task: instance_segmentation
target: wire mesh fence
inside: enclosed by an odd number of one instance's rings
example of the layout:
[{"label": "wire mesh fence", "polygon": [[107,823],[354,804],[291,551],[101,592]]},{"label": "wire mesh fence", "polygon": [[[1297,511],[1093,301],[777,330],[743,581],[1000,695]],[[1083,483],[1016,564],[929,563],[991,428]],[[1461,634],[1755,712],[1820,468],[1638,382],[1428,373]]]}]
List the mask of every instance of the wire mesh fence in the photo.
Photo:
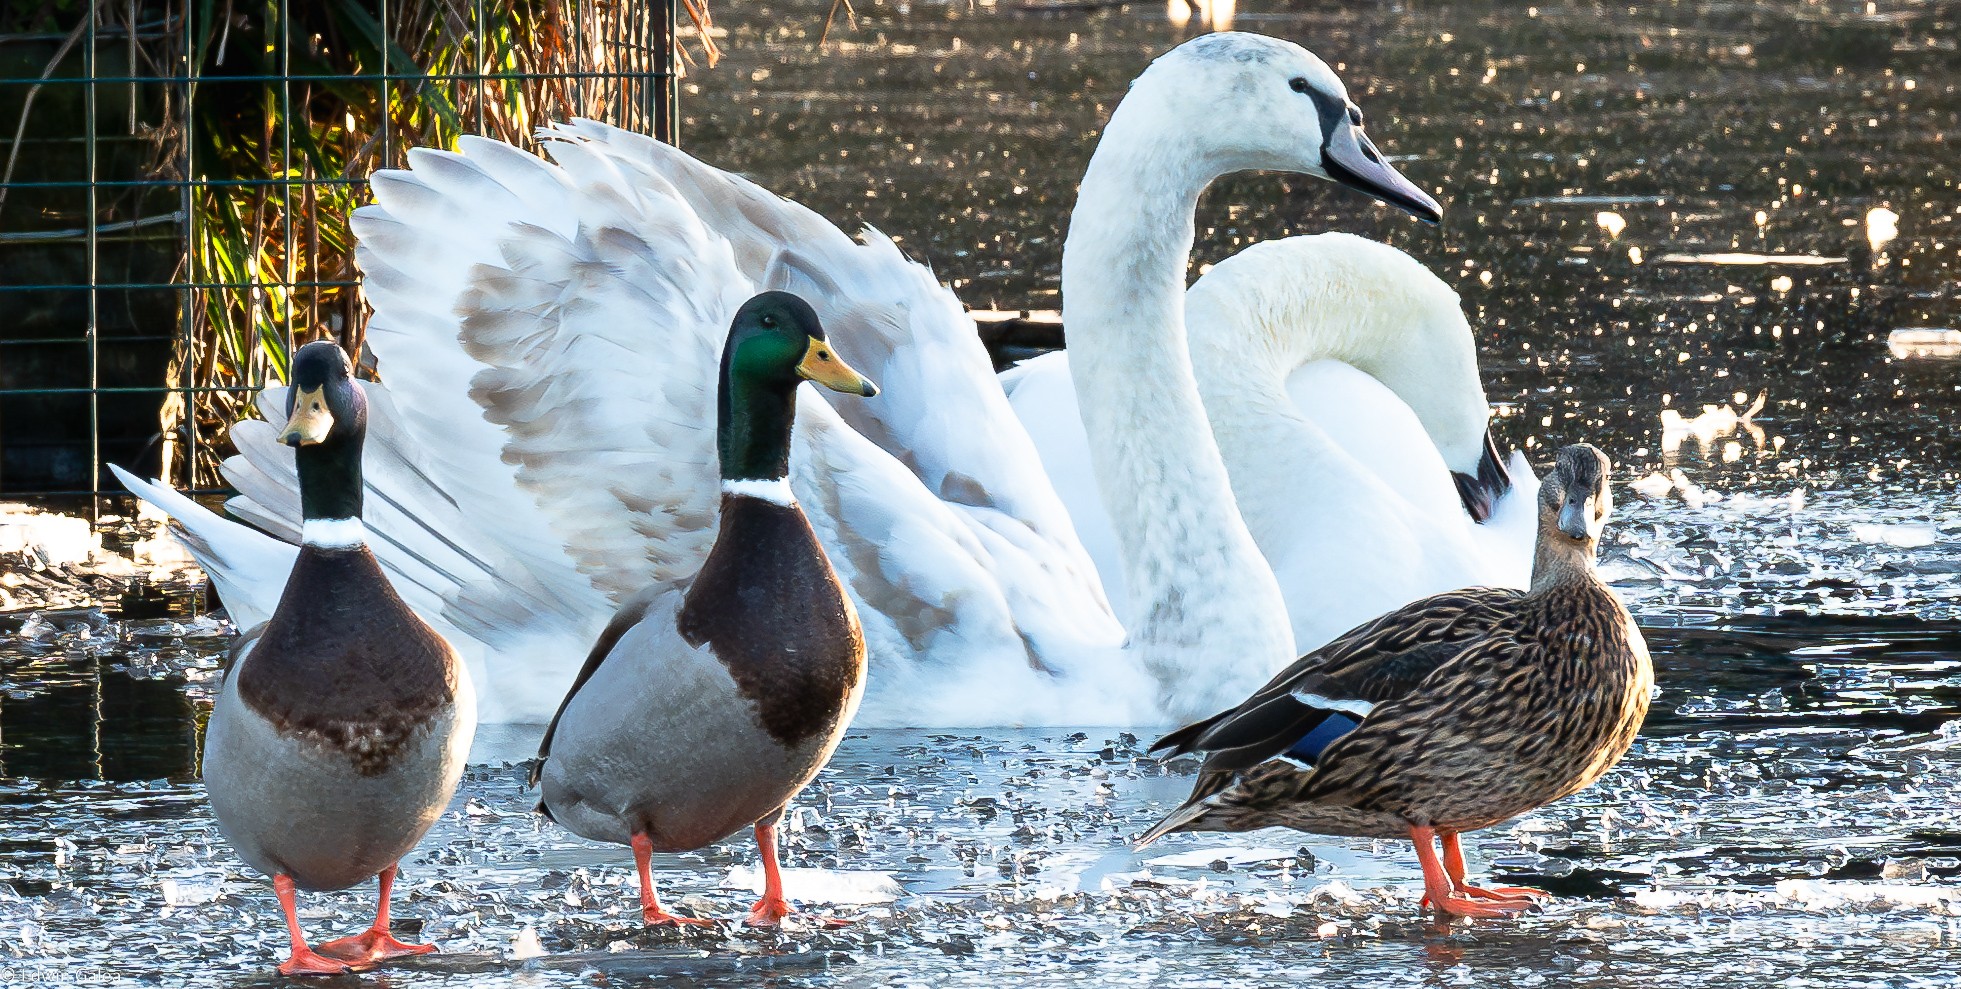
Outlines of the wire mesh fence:
[{"label": "wire mesh fence", "polygon": [[706,44],[708,25],[694,0],[46,0],[0,8],[0,439],[0,493],[97,494],[112,486],[103,464],[116,462],[194,490],[218,490],[225,431],[261,386],[283,379],[288,352],[315,334],[329,334],[359,359],[365,322],[347,219],[374,169],[402,165],[411,146],[449,147],[466,132],[528,145],[538,124],[577,114],[676,140],[677,5]]}]

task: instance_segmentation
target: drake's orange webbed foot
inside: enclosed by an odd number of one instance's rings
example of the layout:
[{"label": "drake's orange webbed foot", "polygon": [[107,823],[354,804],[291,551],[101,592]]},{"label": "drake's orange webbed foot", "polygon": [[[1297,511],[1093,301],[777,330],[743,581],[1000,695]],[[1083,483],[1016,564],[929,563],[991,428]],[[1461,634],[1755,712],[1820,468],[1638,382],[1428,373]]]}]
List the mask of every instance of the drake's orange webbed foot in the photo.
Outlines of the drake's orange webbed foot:
[{"label": "drake's orange webbed foot", "polygon": [[1460,884],[1459,891],[1468,897],[1487,900],[1523,900],[1531,903],[1554,899],[1551,893],[1536,888],[1507,886],[1483,888]]},{"label": "drake's orange webbed foot", "polygon": [[284,976],[310,975],[340,975],[352,970],[346,962],[319,954],[307,944],[298,919],[296,885],[289,875],[277,874],[273,878],[273,885],[284,915],[290,940],[290,957],[276,969]]},{"label": "drake's orange webbed foot", "polygon": [[841,928],[851,926],[852,921],[840,918],[814,915],[795,910],[784,899],[765,897],[754,904],[744,921],[747,926],[761,928],[779,927],[785,918],[794,914],[807,925],[829,928]]},{"label": "drake's orange webbed foot", "polygon": [[631,837],[630,843],[635,855],[637,872],[639,877],[643,922],[646,927],[671,926],[683,928],[690,926],[715,926],[715,921],[708,919],[685,917],[670,913],[663,908],[656,893],[651,872],[652,841],[645,832],[636,832]]},{"label": "drake's orange webbed foot", "polygon": [[645,926],[652,927],[669,925],[682,928],[693,926],[702,926],[711,927],[716,926],[716,921],[711,919],[688,917],[672,914],[657,906],[649,907],[643,906],[643,922]]},{"label": "drake's orange webbed foot", "polygon": [[[784,918],[795,912],[784,896],[775,835],[775,816],[756,823],[754,830],[765,878],[765,888],[762,896],[753,906],[744,923],[751,927],[768,928],[779,926]],[[849,921],[826,917],[814,917],[805,915],[802,919],[814,925],[833,928],[849,926]]]},{"label": "drake's orange webbed foot", "polygon": [[336,939],[319,945],[316,950],[320,954],[348,962],[371,963],[403,957],[434,953],[439,949],[433,944],[411,944],[400,941],[386,931],[371,928],[357,935]]},{"label": "drake's orange webbed foot", "polygon": [[325,956],[309,948],[295,948],[289,958],[278,967],[278,973],[287,976],[318,975],[341,975],[351,971],[349,963]]},{"label": "drake's orange webbed foot", "polygon": [[786,900],[766,895],[753,905],[744,922],[749,927],[778,927],[782,920],[794,912]]}]

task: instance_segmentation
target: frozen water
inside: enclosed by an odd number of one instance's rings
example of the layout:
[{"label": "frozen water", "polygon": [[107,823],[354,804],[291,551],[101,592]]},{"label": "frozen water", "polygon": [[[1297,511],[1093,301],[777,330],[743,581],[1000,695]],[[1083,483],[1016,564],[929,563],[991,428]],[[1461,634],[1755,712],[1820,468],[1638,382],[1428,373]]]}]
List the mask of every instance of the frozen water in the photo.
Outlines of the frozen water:
[{"label": "frozen water", "polygon": [[[868,904],[893,902],[905,895],[905,891],[891,873],[808,868],[789,868],[781,870],[785,896],[798,901],[827,904]],[[764,887],[764,878],[759,865],[736,865],[724,879],[724,885],[732,889],[746,889],[760,895]]]},{"label": "frozen water", "polygon": [[[1952,511],[1869,491],[1763,496],[1745,491],[1701,506],[1626,501],[1607,568],[1647,625],[1658,667],[1659,693],[1646,731],[1627,761],[1596,788],[1466,841],[1476,874],[1558,893],[1551,907],[1518,920],[1435,926],[1419,912],[1420,880],[1406,844],[1289,834],[1175,835],[1140,853],[1129,842],[1185,794],[1191,766],[1147,759],[1138,736],[1102,731],[856,732],[780,829],[790,893],[819,916],[853,921],[837,929],[804,919],[769,933],[736,927],[758,886],[754,848],[745,833],[696,854],[661,857],[655,875],[671,905],[727,922],[712,931],[641,930],[629,851],[578,840],[535,816],[522,780],[537,728],[485,729],[456,802],[405,866],[395,909],[405,935],[440,942],[444,954],[389,967],[389,985],[566,986],[612,983],[979,986],[1351,980],[1393,986],[1488,982],[1604,986],[1673,978],[1711,986],[1844,985],[1850,972],[1885,971],[1889,985],[1948,985],[1960,929],[1961,677]],[[6,734],[0,759],[0,982],[45,985],[214,985],[267,980],[284,943],[271,890],[223,845],[195,779],[197,731],[231,627],[180,592],[157,606],[122,591],[120,616],[85,607],[0,616]],[[369,919],[371,888],[304,897],[302,918],[316,938],[348,933]],[[1925,546],[1861,537],[1856,525],[1931,527],[1940,537]]]},{"label": "frozen water", "polygon": [[[1476,875],[1553,890],[1561,899],[1519,920],[1435,926],[1419,912],[1420,880],[1406,844],[1290,834],[1175,835],[1140,853],[1129,842],[1185,794],[1191,766],[1149,760],[1138,737],[1105,731],[856,732],[780,829],[791,896],[844,928],[802,920],[770,933],[736,927],[759,885],[749,837],[656,862],[657,882],[677,908],[727,922],[712,931],[641,930],[629,851],[578,840],[533,815],[522,781],[536,728],[485,729],[456,802],[405,866],[395,909],[405,935],[440,942],[443,954],[390,967],[389,985],[547,986],[628,983],[954,986],[1349,981],[1396,986],[1487,982],[1604,986],[1673,978],[1709,986],[1846,985],[1851,973],[1885,971],[1886,985],[1949,985],[1961,929],[1961,704],[1953,509],[1871,489],[1793,496],[1742,491],[1704,505],[1626,500],[1605,566],[1646,625],[1658,666],[1658,697],[1644,736],[1624,764],[1593,790],[1467,840]],[[119,589],[120,616],[91,606],[0,615],[5,742],[0,753],[0,984],[211,985],[265,981],[284,944],[271,890],[223,845],[194,776],[198,727],[231,626],[195,610],[184,588],[158,605]],[[351,932],[369,919],[371,888],[304,897],[302,918],[316,938]],[[1935,540],[1875,538],[1861,526],[1936,533]]]},{"label": "frozen water", "polygon": [[[1758,985],[1773,972],[1802,986],[1884,966],[1892,979],[1945,979],[1961,907],[1961,836],[1941,828],[1958,800],[1953,774],[1929,773],[1925,747],[1874,748],[1875,730],[1702,730],[1668,719],[1604,785],[1516,823],[1470,837],[1474,872],[1559,892],[1552,907],[1517,920],[1434,926],[1419,915],[1420,883],[1406,844],[1271,833],[1175,836],[1141,854],[1127,842],[1184,793],[1188,766],[1159,767],[1128,737],[1060,732],[856,732],[800,805],[822,822],[782,832],[790,889],[852,925],[755,932],[733,924],[754,897],[754,848],[745,834],[696,854],[658,858],[656,876],[671,903],[726,924],[687,932],[641,930],[629,851],[578,840],[530,813],[521,764],[499,760],[474,765],[455,804],[404,867],[395,910],[406,932],[442,943],[443,954],[390,967],[390,985],[551,986],[655,978],[733,986],[776,975],[801,985],[1171,983],[1347,978],[1398,985],[1471,977],[1603,986],[1694,971],[1701,985]],[[45,984],[146,984],[217,985],[264,977],[284,944],[268,885],[239,864],[218,836],[194,782],[43,783],[2,793],[0,950],[15,956],[5,978]],[[317,937],[348,932],[367,922],[373,886],[304,897],[303,920]],[[526,750],[536,730],[493,730],[478,757]]]}]

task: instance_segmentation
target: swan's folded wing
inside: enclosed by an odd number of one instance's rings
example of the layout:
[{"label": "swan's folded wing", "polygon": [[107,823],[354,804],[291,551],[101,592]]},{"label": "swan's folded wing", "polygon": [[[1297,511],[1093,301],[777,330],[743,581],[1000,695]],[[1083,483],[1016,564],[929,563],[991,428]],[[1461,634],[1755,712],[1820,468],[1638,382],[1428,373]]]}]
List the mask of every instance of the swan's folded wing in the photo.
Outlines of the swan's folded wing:
[{"label": "swan's folded wing", "polygon": [[1027,723],[1129,724],[1147,709],[1121,647],[1123,630],[1102,604],[1092,578],[1056,573],[1053,548],[1004,515],[990,525],[973,508],[945,503],[926,489],[906,466],[852,429],[808,387],[801,390],[791,463],[793,490],[856,606],[875,665],[859,722],[871,727]]}]

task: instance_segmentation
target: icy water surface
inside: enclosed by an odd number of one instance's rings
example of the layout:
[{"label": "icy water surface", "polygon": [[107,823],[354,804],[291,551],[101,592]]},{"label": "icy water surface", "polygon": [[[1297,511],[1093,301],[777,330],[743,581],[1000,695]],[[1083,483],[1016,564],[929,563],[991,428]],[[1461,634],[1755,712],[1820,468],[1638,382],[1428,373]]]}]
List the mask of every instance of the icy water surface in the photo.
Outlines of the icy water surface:
[{"label": "icy water surface", "polygon": [[[1699,985],[1856,985],[1859,971],[1885,971],[1886,985],[1952,985],[1961,908],[1961,836],[1954,824],[1956,734],[1905,736],[1865,726],[1800,726],[1749,716],[1770,692],[1827,706],[1863,689],[1917,697],[1956,690],[1956,682],[1878,683],[1832,670],[1833,658],[1799,659],[1804,635],[1768,627],[1751,634],[1759,663],[1690,641],[1677,643],[1666,669],[1720,673],[1705,714],[1679,688],[1634,756],[1601,787],[1472,841],[1473,857],[1507,881],[1541,884],[1564,898],[1542,915],[1438,928],[1420,918],[1407,846],[1276,834],[1176,837],[1141,853],[1126,846],[1190,781],[1141,757],[1133,739],[1108,732],[856,733],[795,812],[785,840],[792,895],[850,927],[676,933],[641,930],[626,850],[579,842],[534,816],[513,757],[532,739],[488,730],[457,802],[407,865],[397,912],[407,930],[442,943],[446,952],[362,980],[386,985],[794,985],[1213,984],[1222,979],[1258,985],[1365,976],[1375,984],[1454,984],[1470,977],[1601,986],[1693,973]],[[0,952],[15,955],[0,980],[54,984],[228,984],[263,982],[284,941],[269,890],[226,851],[195,786],[179,779],[9,783],[0,852],[13,891],[0,887]],[[708,916],[733,917],[746,907],[755,854],[744,840],[658,863],[668,901]],[[315,932],[359,927],[369,906],[357,893],[308,896],[305,920]],[[1861,629],[1880,655],[1871,665],[1925,675],[1896,631]]]},{"label": "icy water surface", "polygon": [[[1552,909],[1517,920],[1434,925],[1419,912],[1420,879],[1406,844],[1271,833],[1174,836],[1140,853],[1127,842],[1184,795],[1191,767],[1146,758],[1137,735],[1106,729],[856,732],[792,814],[783,839],[793,898],[850,926],[676,933],[640,929],[628,852],[576,839],[532,814],[521,761],[535,749],[536,727],[483,728],[460,796],[407,865],[396,910],[407,932],[442,943],[445,953],[340,982],[382,985],[832,985],[1287,984],[1341,977],[1388,985],[1466,984],[1621,986],[1634,980],[1681,979],[1696,985],[1954,985],[1961,944],[1961,624],[1937,606],[1874,612],[1862,597],[1935,598],[1948,587],[1961,520],[1945,518],[1932,545],[1907,548],[1837,538],[1832,505],[1729,502],[1625,525],[1605,564],[1647,623],[1661,690],[1636,750],[1598,787],[1468,841],[1476,871],[1560,894]],[[0,616],[0,727],[0,984],[269,984],[284,941],[270,889],[222,844],[195,778],[198,741],[229,628],[179,585],[115,599],[123,615],[59,608]],[[753,896],[754,847],[744,836],[699,853],[659,860],[667,900],[704,916],[738,917]],[[320,936],[357,929],[370,907],[362,892],[307,896],[304,920]],[[1803,597],[1809,606],[1753,615],[1721,607]],[[1725,563],[1724,547],[1760,543],[1749,567]]]},{"label": "icy water surface", "polygon": [[[1248,985],[1955,986],[1961,960],[1961,509],[1953,494],[1961,362],[1887,345],[1895,330],[1957,327],[1961,3],[1766,2],[1762,4],[1240,4],[1238,27],[1300,39],[1338,64],[1385,150],[1447,203],[1447,223],[1431,231],[1320,183],[1264,175],[1229,179],[1201,207],[1201,264],[1254,240],[1337,227],[1384,239],[1415,254],[1464,294],[1505,439],[1536,454],[1580,438],[1601,444],[1623,467],[1603,568],[1646,627],[1662,689],[1636,751],[1598,787],[1470,842],[1475,870],[1561,894],[1548,912],[1440,929],[1420,918],[1416,868],[1406,845],[1291,835],[1177,836],[1141,853],[1127,844],[1189,787],[1188,766],[1159,767],[1117,729],[856,733],[791,818],[784,847],[793,895],[850,927],[676,934],[639,930],[627,851],[578,841],[530,814],[520,766],[537,729],[486,728],[459,799],[406,867],[396,914],[445,954],[330,984],[409,986]],[[729,60],[691,82],[687,145],[843,222],[870,221],[898,236],[977,308],[1051,309],[1066,208],[1102,117],[1151,55],[1188,35],[1154,2],[1040,12],[1005,3],[861,3],[822,53],[814,46],[829,0],[715,4]],[[270,890],[222,845],[196,782],[198,740],[230,625],[204,610],[193,574],[152,587],[118,566],[81,571],[13,555],[0,577],[0,984],[252,985],[269,983],[284,942]],[[725,919],[745,910],[755,854],[747,838],[659,863],[669,901]],[[365,923],[364,892],[307,897],[306,924],[319,936]],[[149,560],[144,527],[104,520],[111,555]]]}]

